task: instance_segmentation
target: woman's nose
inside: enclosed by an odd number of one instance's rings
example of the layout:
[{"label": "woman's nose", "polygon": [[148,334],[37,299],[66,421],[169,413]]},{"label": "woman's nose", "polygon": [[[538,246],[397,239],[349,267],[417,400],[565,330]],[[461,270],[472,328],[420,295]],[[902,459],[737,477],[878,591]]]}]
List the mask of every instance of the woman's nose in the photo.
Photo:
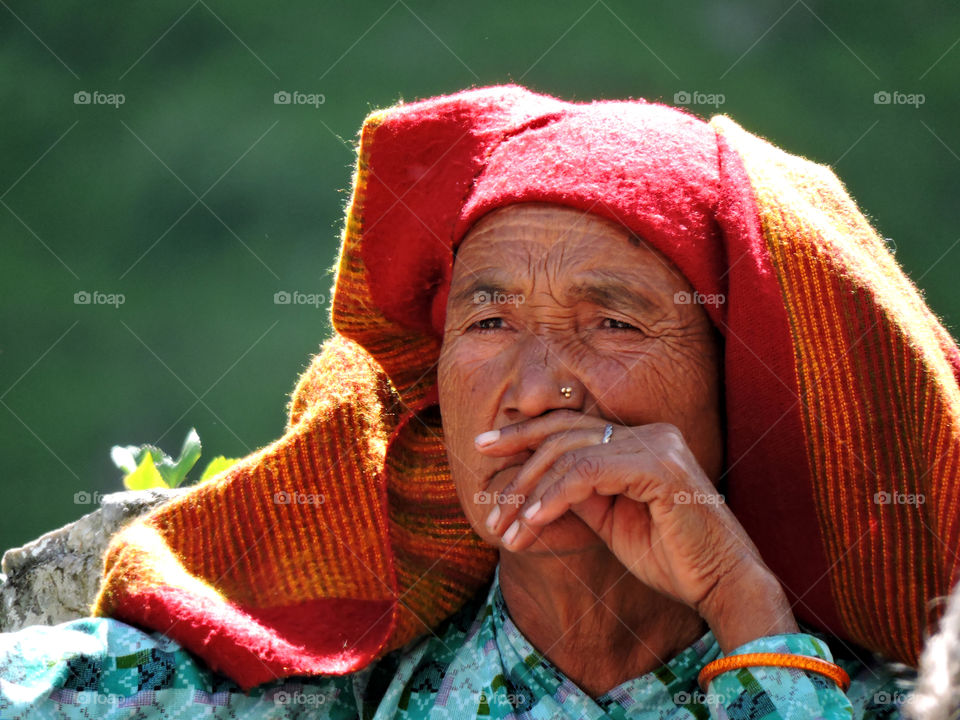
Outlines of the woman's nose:
[{"label": "woman's nose", "polygon": [[513,380],[505,398],[507,414],[519,414],[526,417],[534,417],[555,409],[579,409],[583,407],[585,396],[585,388],[571,368],[567,366],[557,354],[542,344],[518,358]]}]

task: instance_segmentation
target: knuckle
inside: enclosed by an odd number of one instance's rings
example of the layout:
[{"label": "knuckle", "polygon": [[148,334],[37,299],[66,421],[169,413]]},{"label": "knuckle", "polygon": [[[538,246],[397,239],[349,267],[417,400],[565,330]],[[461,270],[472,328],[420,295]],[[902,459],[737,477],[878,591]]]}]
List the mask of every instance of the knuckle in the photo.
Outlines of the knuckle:
[{"label": "knuckle", "polygon": [[682,466],[688,450],[686,440],[681,431],[675,425],[667,423],[658,423],[652,430],[654,434],[658,458],[669,464]]},{"label": "knuckle", "polygon": [[501,436],[500,434],[501,439],[511,439],[520,434],[521,424],[509,424],[500,428]]},{"label": "knuckle", "polygon": [[590,456],[582,456],[575,460],[573,467],[575,473],[583,477],[592,477],[598,474],[600,465],[599,461],[596,457]]},{"label": "knuckle", "polygon": [[563,440],[563,436],[555,434],[547,437],[540,445],[541,449],[546,452],[554,452]]},{"label": "knuckle", "polygon": [[553,470],[556,475],[564,475],[573,469],[579,461],[576,455],[570,451],[559,456],[553,464]]},{"label": "knuckle", "polygon": [[684,443],[683,435],[677,426],[673,424],[664,422],[655,424],[654,429],[659,437],[669,446],[676,446]]},{"label": "knuckle", "polygon": [[675,454],[671,453],[666,457],[661,459],[661,464],[664,475],[676,481],[684,480],[687,476],[687,472],[684,463]]}]

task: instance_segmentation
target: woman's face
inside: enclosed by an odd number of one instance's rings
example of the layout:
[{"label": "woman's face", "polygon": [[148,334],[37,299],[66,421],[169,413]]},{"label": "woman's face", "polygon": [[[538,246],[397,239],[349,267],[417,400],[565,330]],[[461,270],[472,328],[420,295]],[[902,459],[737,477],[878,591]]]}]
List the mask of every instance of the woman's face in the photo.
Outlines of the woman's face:
[{"label": "woman's face", "polygon": [[[563,408],[631,427],[662,421],[676,425],[707,475],[716,482],[724,460],[720,400],[720,346],[704,308],[688,301],[692,287],[664,256],[629,233],[625,228],[598,216],[558,205],[520,204],[501,208],[483,217],[464,238],[455,259],[438,370],[440,406],[448,457],[461,504],[476,533],[494,545],[499,541],[483,525],[496,494],[517,474],[532,450],[507,458],[485,457],[474,446],[475,435]],[[569,553],[601,544],[595,534],[570,511],[542,531],[538,541],[524,552]],[[501,502],[522,502],[522,498],[501,498]],[[571,387],[569,399],[560,391]]]}]

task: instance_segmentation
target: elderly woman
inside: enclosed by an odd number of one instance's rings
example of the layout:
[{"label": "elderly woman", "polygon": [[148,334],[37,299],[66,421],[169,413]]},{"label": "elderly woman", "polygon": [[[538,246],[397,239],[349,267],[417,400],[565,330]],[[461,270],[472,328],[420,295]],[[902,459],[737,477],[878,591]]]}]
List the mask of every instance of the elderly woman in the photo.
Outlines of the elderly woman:
[{"label": "elderly woman", "polygon": [[960,446],[960,353],[829,171],[779,151],[722,117],[706,123],[671,108],[636,101],[572,104],[512,86],[474,90],[375,112],[365,123],[335,285],[332,336],[296,386],[285,436],[220,476],[128,527],[112,541],[94,618],[6,635],[0,660],[0,717],[237,717],[866,718],[895,716],[903,699],[893,668],[869,652],[915,666],[928,621],[926,604],[956,580]]}]

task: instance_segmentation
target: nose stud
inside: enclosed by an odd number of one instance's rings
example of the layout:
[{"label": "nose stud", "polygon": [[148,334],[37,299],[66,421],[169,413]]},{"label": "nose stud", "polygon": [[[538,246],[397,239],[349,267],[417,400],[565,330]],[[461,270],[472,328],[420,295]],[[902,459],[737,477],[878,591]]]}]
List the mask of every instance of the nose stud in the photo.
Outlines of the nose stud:
[{"label": "nose stud", "polygon": [[560,388],[560,394],[565,398],[570,398],[572,394],[573,389],[569,386],[565,386]]}]

